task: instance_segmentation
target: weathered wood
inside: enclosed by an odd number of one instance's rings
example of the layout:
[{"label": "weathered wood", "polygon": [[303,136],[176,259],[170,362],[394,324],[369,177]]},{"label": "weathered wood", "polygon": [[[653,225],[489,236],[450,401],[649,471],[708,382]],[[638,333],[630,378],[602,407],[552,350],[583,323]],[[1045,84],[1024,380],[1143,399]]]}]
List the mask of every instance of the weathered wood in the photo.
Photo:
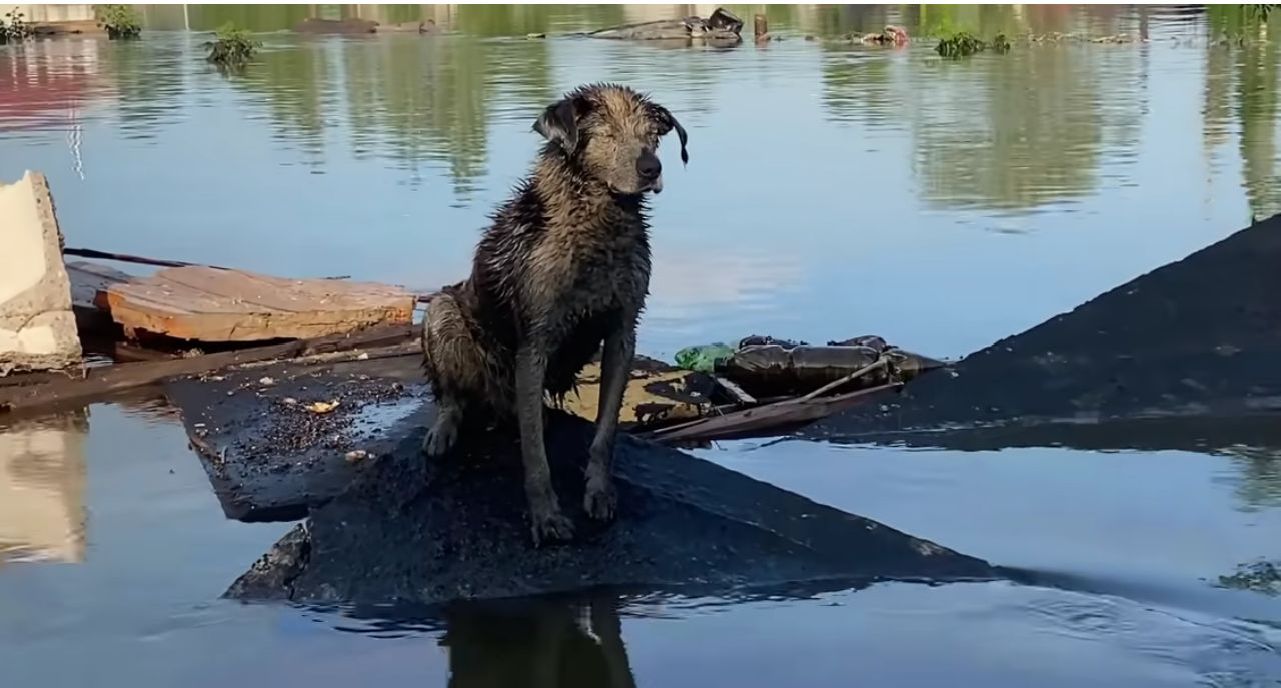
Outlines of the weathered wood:
[{"label": "weathered wood", "polygon": [[754,35],[756,40],[760,40],[768,34],[768,22],[766,16],[763,14],[756,14],[754,17]]},{"label": "weathered wood", "polygon": [[722,376],[713,376],[713,378],[726,395],[733,399],[738,404],[754,406],[760,403],[760,401],[744,390],[736,383]]},{"label": "weathered wood", "polygon": [[318,355],[361,348],[371,349],[399,344],[414,337],[412,328],[407,325],[377,327],[352,333],[288,342],[283,344],[169,360],[132,363],[89,369],[81,379],[57,374],[34,374],[0,380],[0,412],[25,411],[70,402],[85,401],[120,391],[152,384],[171,377],[198,374],[251,363]]},{"label": "weathered wood", "polygon": [[66,268],[71,287],[72,308],[80,335],[82,339],[88,334],[94,334],[113,330],[115,326],[107,309],[98,303],[98,294],[105,291],[110,285],[130,280],[131,276],[125,273],[103,265],[82,261],[66,263]]},{"label": "weathered wood", "polygon": [[247,342],[286,338],[312,338],[384,323],[410,323],[416,296],[398,287],[378,284],[319,279],[290,279],[204,266],[187,266],[160,270],[152,276],[110,285],[103,296],[115,322],[130,330],[143,331],[180,339],[216,342]]},{"label": "weathered wood", "polygon": [[866,397],[902,387],[902,383],[890,383],[840,395],[809,399],[799,398],[703,419],[655,431],[647,436],[652,440],[663,443],[693,442],[736,438],[783,430],[820,419],[860,402]]}]

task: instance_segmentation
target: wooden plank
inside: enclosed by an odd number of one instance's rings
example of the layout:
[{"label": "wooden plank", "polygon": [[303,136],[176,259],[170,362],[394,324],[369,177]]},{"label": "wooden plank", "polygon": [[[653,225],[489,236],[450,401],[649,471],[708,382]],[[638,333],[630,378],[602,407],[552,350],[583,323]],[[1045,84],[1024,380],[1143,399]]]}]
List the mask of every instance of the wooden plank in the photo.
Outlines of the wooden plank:
[{"label": "wooden plank", "polygon": [[412,327],[406,325],[376,327],[361,331],[281,344],[179,359],[131,363],[89,369],[81,379],[57,374],[29,374],[0,381],[0,412],[25,411],[70,402],[81,402],[124,390],[152,384],[171,377],[198,374],[235,366],[282,359],[313,356],[353,350],[396,346],[416,338]]},{"label": "wooden plank", "polygon": [[83,261],[66,263],[66,268],[71,287],[72,307],[82,340],[88,334],[102,333],[114,329],[114,324],[104,303],[99,303],[99,294],[105,292],[109,286],[129,280],[133,277],[120,271],[99,264]]},{"label": "wooden plank", "polygon": [[116,322],[128,329],[156,333],[180,339],[227,342],[245,342],[284,338],[313,338],[379,324],[399,324],[411,322],[416,296],[399,287],[374,283],[319,279],[290,279],[204,266],[186,266],[160,270],[154,275],[108,286],[104,299]]},{"label": "wooden plank", "polygon": [[860,402],[865,398],[883,392],[900,388],[903,383],[889,383],[844,394],[828,397],[791,399],[767,405],[703,419],[655,431],[649,436],[653,440],[664,443],[704,441],[735,438],[763,434],[814,421]]}]

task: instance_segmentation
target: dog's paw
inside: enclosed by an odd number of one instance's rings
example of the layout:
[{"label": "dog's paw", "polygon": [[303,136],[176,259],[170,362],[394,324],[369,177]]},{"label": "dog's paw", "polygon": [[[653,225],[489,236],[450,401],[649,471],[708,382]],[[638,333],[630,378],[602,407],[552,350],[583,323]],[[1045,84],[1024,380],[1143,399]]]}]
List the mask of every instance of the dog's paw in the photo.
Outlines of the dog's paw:
[{"label": "dog's paw", "polygon": [[452,449],[457,439],[458,427],[457,423],[445,423],[437,422],[427,431],[422,444],[422,453],[429,457],[438,457]]},{"label": "dog's paw", "polygon": [[588,478],[583,503],[583,509],[591,518],[601,521],[608,521],[614,519],[617,503],[617,494],[611,480]]},{"label": "dog's paw", "polygon": [[561,513],[558,508],[553,508],[531,513],[531,530],[533,541],[536,547],[560,541],[570,541],[573,537],[573,526],[571,521]]}]

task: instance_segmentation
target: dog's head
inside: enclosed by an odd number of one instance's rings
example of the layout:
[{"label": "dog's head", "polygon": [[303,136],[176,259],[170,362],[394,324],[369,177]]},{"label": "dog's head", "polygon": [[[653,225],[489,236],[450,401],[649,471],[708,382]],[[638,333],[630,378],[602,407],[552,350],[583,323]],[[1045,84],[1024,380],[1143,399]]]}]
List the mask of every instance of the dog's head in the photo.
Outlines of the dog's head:
[{"label": "dog's head", "polygon": [[578,88],[547,108],[532,127],[549,142],[546,153],[566,156],[582,172],[601,181],[617,194],[636,195],[651,191],[658,194],[663,187],[661,162],[656,154],[660,139],[675,128],[680,141],[682,162],[688,163],[687,132],[668,110],[628,87],[610,84],[597,84]]}]

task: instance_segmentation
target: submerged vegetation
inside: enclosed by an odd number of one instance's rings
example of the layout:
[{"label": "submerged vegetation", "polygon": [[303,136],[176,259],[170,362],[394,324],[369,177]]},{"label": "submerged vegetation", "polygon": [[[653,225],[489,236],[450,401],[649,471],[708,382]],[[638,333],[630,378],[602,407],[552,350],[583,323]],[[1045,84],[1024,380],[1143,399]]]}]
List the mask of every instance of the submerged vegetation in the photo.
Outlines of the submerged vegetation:
[{"label": "submerged vegetation", "polygon": [[94,10],[98,23],[106,32],[109,39],[137,39],[141,33],[141,27],[138,15],[130,6],[117,4],[95,5]]},{"label": "submerged vegetation", "polygon": [[1241,590],[1249,590],[1271,596],[1281,595],[1281,563],[1260,560],[1238,566],[1237,571],[1232,574],[1219,577],[1219,587]]},{"label": "submerged vegetation", "polygon": [[4,14],[0,21],[0,45],[24,40],[32,35],[33,29],[25,20],[25,15],[15,6],[11,11]]},{"label": "submerged vegetation", "polygon": [[942,56],[946,58],[956,59],[989,50],[1002,54],[1008,52],[1011,46],[1009,41],[1004,34],[997,34],[989,43],[966,31],[961,31],[941,39],[935,50]]},{"label": "submerged vegetation", "polygon": [[262,43],[252,38],[250,32],[245,29],[239,28],[232,22],[227,22],[218,28],[215,34],[216,40],[205,44],[209,49],[207,61],[229,69],[236,69],[243,68],[254,56]]}]

